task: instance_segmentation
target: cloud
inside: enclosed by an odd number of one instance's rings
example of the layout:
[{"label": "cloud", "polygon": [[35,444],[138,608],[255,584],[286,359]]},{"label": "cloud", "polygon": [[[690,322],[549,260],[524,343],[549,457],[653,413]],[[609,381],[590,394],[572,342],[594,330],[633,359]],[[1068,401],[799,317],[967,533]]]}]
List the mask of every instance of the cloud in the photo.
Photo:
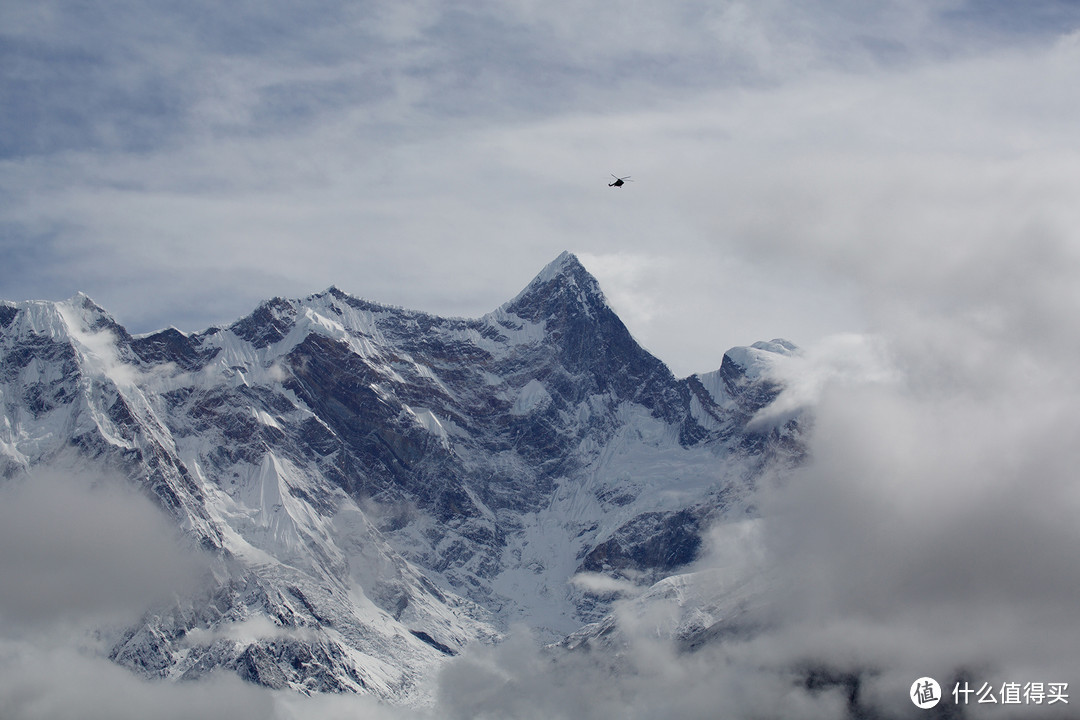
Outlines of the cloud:
[{"label": "cloud", "polygon": [[571,578],[569,583],[591,594],[620,594],[635,595],[640,593],[641,587],[628,580],[620,579],[598,573],[578,573]]},{"label": "cloud", "polygon": [[239,642],[252,642],[256,640],[275,639],[286,639],[310,641],[316,640],[316,633],[313,629],[300,627],[290,628],[277,625],[264,615],[250,617],[240,622],[223,623],[210,630],[199,628],[193,628],[186,633],[183,639],[183,644],[192,646],[209,645],[223,639]]},{"label": "cloud", "polygon": [[0,573],[4,578],[0,592],[0,629],[18,635],[21,627],[44,632],[55,626],[88,627],[96,623],[131,622],[155,603],[165,601],[194,585],[207,565],[193,552],[184,548],[172,523],[146,499],[116,480],[77,472],[40,470],[27,477],[8,481],[0,490]]},{"label": "cloud", "polygon": [[617,657],[585,652],[562,653],[538,650],[527,633],[519,629],[505,644],[493,649],[479,649],[450,662],[441,675],[437,711],[447,718],[577,718],[585,720],[617,717],[630,719],[664,717],[677,719],[722,716],[734,718],[767,717],[793,717],[828,720],[844,717],[845,703],[842,691],[835,689],[812,693],[800,689],[793,674],[754,666],[747,658],[710,652],[681,656],[670,643],[645,633],[631,634]]},{"label": "cloud", "polygon": [[147,717],[177,720],[194,716],[205,718],[263,718],[282,719],[290,717],[276,710],[270,693],[233,677],[225,676],[195,683],[152,682],[138,677],[100,657],[95,657],[71,648],[43,648],[35,644],[0,641],[0,696],[7,716],[13,720],[66,719],[101,720],[134,720]]},{"label": "cloud", "polygon": [[752,418],[749,426],[754,430],[780,425],[804,412],[810,418],[827,389],[835,387],[860,387],[870,385],[895,383],[901,380],[901,374],[892,364],[886,344],[878,337],[849,333],[826,336],[809,348],[801,348],[793,355],[769,357],[769,364],[764,372],[766,377],[782,386],[782,390],[776,399]]},{"label": "cloud", "polygon": [[1078,638],[1069,619],[1080,584],[1080,566],[1068,551],[1080,538],[1071,519],[1080,507],[1074,481],[1076,454],[1066,439],[1079,430],[1059,395],[1048,395],[1021,381],[971,395],[965,388],[943,394],[937,382],[932,393],[918,390],[919,385],[830,386],[815,412],[810,463],[762,499],[763,537],[780,584],[769,599],[779,626],[760,640],[774,659],[814,659],[840,671],[865,673],[867,700],[901,708],[900,695],[916,676],[932,675],[945,684],[965,673],[982,682],[1072,681]]},{"label": "cloud", "polygon": [[[754,532],[719,526],[697,571],[716,574],[738,587],[738,577],[758,577],[762,591],[732,620],[731,631],[691,654],[677,652],[655,630],[674,626],[664,604],[640,615],[622,611],[625,647],[615,660],[599,653],[482,655],[464,658],[444,675],[443,701],[451,713],[513,717],[698,717],[722,707],[725,717],[846,717],[855,710],[900,718],[915,712],[906,694],[915,678],[930,674],[950,693],[954,683],[1075,682],[1080,639],[1071,620],[1080,588],[1080,567],[1072,551],[1080,540],[1074,519],[1080,508],[1074,473],[1080,462],[1073,440],[1080,431],[1072,406],[1080,389],[1074,371],[1080,355],[1073,319],[1080,310],[1072,213],[1057,193],[1069,184],[1064,166],[1041,152],[1005,144],[980,176],[965,158],[898,158],[889,183],[857,182],[859,162],[827,170],[825,157],[792,186],[812,195],[820,224],[767,229],[740,248],[763,263],[793,258],[818,272],[852,278],[874,334],[830,334],[773,369],[790,386],[760,420],[812,407],[812,422],[803,424],[810,461],[762,486]],[[784,199],[760,187],[746,195],[762,201],[755,223],[789,222],[783,212],[767,216],[765,198]],[[1026,705],[1025,717],[1068,717],[1069,708]],[[639,283],[644,263],[611,264],[623,278]],[[866,218],[844,219],[851,209],[868,207],[865,192],[880,194]],[[577,700],[591,687],[603,688],[593,707]],[[1050,72],[1058,62],[1045,56],[1032,65]],[[1053,51],[1071,57],[1070,40]],[[969,66],[949,81],[975,76]],[[809,180],[821,172],[820,196]]]},{"label": "cloud", "polygon": [[355,720],[359,718],[366,720],[434,720],[442,716],[436,711],[430,708],[414,708],[388,705],[363,696],[347,695],[332,695],[304,696],[294,693],[277,693],[274,697],[276,716],[284,720]]},{"label": "cloud", "polygon": [[115,632],[136,622],[143,613],[196,587],[209,565],[195,551],[184,546],[173,523],[146,499],[120,480],[103,475],[52,468],[8,480],[0,490],[0,626],[0,705],[12,720],[43,718],[177,718],[195,715],[210,718],[276,717],[270,695],[233,677],[214,678],[206,682],[180,684],[142,679],[105,658]]}]

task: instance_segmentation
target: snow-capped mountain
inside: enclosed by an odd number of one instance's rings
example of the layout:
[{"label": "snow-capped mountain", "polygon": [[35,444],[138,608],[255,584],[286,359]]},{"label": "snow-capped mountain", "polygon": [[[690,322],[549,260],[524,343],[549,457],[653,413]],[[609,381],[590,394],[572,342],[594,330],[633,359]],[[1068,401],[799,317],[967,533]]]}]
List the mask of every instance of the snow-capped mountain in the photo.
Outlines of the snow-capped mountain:
[{"label": "snow-capped mountain", "polygon": [[114,638],[110,658],[145,675],[187,679],[225,668],[261,685],[311,692],[366,692],[389,700],[417,699],[432,668],[473,642],[491,642],[513,622],[523,622],[553,641],[605,616],[611,598],[570,579],[602,576],[662,588],[699,553],[704,527],[726,514],[743,513],[761,467],[778,457],[797,458],[800,452],[796,420],[779,427],[750,422],[781,390],[768,371],[770,360],[796,351],[782,340],[729,351],[716,371],[677,380],[663,363],[639,346],[605,300],[598,284],[573,255],[564,252],[511,301],[479,319],[447,319],[363,301],[334,288],[301,300],[272,299],[230,326],[188,335],[173,329],[135,338],[88,298],[0,304],[0,470],[5,482],[16,482],[36,466],[98,466],[122,473],[166,511],[190,540],[213,559],[208,582]]}]

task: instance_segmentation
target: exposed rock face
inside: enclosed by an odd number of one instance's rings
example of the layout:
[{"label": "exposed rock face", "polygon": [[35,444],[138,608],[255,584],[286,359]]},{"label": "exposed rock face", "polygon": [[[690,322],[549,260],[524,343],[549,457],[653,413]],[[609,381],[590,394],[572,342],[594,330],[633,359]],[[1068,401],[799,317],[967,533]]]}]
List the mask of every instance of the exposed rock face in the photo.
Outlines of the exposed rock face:
[{"label": "exposed rock face", "polygon": [[777,341],[731,352],[715,372],[681,380],[636,343],[578,259],[564,253],[511,302],[478,320],[448,319],[373,304],[332,289],[302,300],[273,299],[230,326],[187,336],[173,328],[135,339],[84,295],[63,303],[0,304],[0,472],[9,479],[43,463],[88,462],[122,472],[166,510],[193,542],[215,557],[213,577],[171,608],[157,608],[115,641],[111,659],[146,675],[190,679],[224,667],[259,685],[311,692],[366,692],[390,699],[415,699],[426,672],[471,642],[492,640],[509,622],[524,621],[547,637],[558,638],[603,615],[606,605],[567,583],[576,572],[599,572],[653,583],[695,559],[707,523],[741,506],[763,464],[779,454],[798,455],[798,423],[752,431],[747,424],[781,390],[759,364],[795,348]]}]

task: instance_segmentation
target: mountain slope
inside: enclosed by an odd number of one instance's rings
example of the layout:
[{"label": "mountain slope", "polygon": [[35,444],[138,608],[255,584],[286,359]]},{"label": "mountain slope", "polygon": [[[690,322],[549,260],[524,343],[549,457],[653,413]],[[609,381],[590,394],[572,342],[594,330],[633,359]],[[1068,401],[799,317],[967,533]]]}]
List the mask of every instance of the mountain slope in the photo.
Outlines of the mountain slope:
[{"label": "mountain slope", "polygon": [[727,513],[740,512],[762,466],[779,455],[798,456],[798,423],[756,431],[748,423],[780,390],[752,361],[794,349],[778,342],[729,353],[717,372],[681,380],[637,344],[607,303],[596,281],[573,256],[564,252],[511,301],[479,319],[448,319],[369,303],[333,288],[301,300],[272,299],[229,327],[188,335],[173,329],[134,338],[84,295],[62,303],[0,304],[0,472],[12,481],[36,466],[90,462],[120,472],[150,495],[214,561],[206,583],[168,608],[157,608],[114,640],[111,658],[144,674],[186,679],[224,668],[258,684],[310,692],[365,692],[389,699],[422,698],[429,670],[471,642],[492,640],[511,622],[524,621],[545,637],[556,639],[603,615],[608,601],[569,582],[578,573],[601,573],[649,584],[670,575],[696,557],[705,525]]}]

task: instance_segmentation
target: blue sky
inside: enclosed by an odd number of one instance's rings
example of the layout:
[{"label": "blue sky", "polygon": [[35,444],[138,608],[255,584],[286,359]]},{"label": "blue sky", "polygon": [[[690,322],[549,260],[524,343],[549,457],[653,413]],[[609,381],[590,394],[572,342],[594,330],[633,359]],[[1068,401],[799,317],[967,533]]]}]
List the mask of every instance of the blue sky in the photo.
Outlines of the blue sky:
[{"label": "blue sky", "polygon": [[[189,332],[236,319],[265,297],[306,295],[334,284],[358,296],[442,314],[477,316],[507,300],[564,248],[579,254],[637,337],[681,374],[716,368],[726,348],[781,335],[805,345],[837,332],[882,331],[913,288],[930,308],[985,301],[966,267],[991,275],[1015,266],[1008,253],[1039,227],[1058,248],[1061,227],[1075,228],[1076,104],[1069,96],[1080,67],[1080,8],[1069,2],[701,2],[441,2],[88,3],[11,0],[0,11],[0,297],[62,299],[84,290],[136,333],[173,325]],[[633,175],[633,185],[608,190],[609,173]]]}]

